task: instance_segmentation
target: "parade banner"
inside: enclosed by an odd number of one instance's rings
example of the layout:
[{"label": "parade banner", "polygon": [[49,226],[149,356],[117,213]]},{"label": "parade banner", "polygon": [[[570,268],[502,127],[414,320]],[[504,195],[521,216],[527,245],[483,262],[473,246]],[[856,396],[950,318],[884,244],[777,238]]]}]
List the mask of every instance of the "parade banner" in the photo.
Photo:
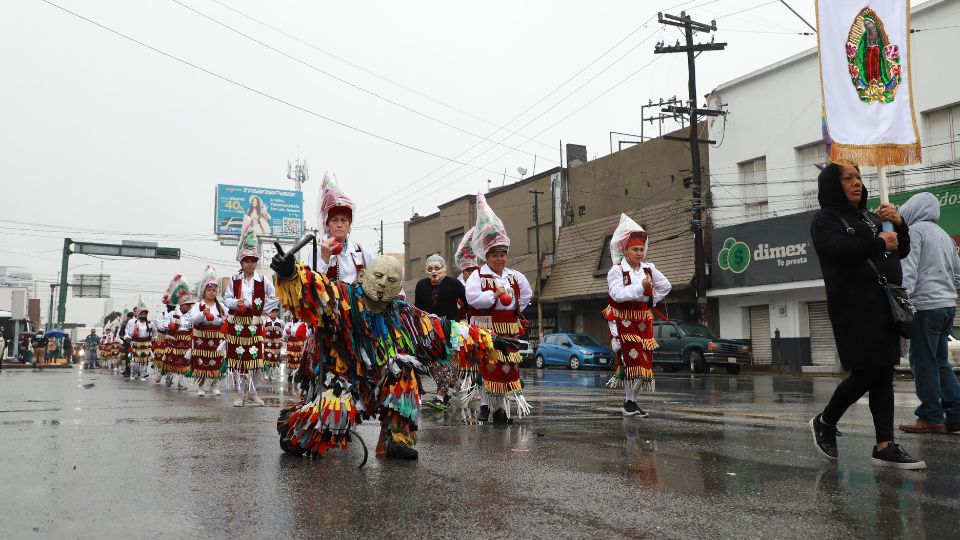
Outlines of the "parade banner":
[{"label": "parade banner", "polygon": [[914,112],[910,67],[909,0],[818,0],[816,4],[824,134],[830,161],[843,164],[876,166],[913,164],[921,161],[920,138]]},{"label": "parade banner", "polygon": [[299,239],[303,233],[303,193],[295,191],[232,185],[217,185],[215,195],[215,235],[240,235],[244,216],[249,215],[253,221],[254,229],[258,236],[267,238],[290,239]]}]

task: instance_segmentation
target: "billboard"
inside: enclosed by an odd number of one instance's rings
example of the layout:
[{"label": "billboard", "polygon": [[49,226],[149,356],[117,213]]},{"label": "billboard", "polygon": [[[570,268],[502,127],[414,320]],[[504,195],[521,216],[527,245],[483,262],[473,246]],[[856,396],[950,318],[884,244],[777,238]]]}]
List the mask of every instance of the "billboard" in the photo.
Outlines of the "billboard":
[{"label": "billboard", "polygon": [[223,236],[239,235],[245,215],[250,215],[254,222],[254,230],[261,237],[274,238],[299,239],[303,233],[303,199],[302,192],[287,190],[221,184],[216,186],[215,234]]}]

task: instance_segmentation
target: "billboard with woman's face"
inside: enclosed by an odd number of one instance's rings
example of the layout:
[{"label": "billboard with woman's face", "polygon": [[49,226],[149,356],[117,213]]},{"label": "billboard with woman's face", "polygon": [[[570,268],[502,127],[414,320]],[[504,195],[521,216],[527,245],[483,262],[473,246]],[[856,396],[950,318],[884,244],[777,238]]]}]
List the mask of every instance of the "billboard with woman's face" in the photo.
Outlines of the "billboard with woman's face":
[{"label": "billboard with woman's face", "polygon": [[220,184],[216,188],[215,234],[223,236],[239,235],[245,216],[249,216],[253,221],[254,230],[260,237],[299,239],[303,233],[303,199],[302,192],[265,188]]}]

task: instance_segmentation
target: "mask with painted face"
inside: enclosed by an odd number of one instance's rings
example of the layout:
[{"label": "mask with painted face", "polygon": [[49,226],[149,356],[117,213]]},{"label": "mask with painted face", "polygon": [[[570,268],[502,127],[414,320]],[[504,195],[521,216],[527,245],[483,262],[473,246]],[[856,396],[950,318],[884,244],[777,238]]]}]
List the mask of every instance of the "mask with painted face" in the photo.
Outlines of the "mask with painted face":
[{"label": "mask with painted face", "polygon": [[445,265],[439,262],[431,261],[426,265],[425,270],[427,275],[432,283],[436,284],[443,280],[446,277],[447,269]]},{"label": "mask with painted face", "polygon": [[359,277],[360,282],[363,289],[364,295],[374,310],[382,310],[386,304],[396,297],[402,288],[402,267],[399,261],[391,257],[383,256],[377,256],[369,267],[362,270]]}]

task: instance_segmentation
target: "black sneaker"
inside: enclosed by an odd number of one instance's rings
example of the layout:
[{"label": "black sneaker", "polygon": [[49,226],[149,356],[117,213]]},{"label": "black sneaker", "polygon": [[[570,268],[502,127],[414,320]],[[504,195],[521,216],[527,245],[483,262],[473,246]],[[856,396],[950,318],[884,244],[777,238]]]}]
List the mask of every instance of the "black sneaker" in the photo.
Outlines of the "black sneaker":
[{"label": "black sneaker", "polygon": [[481,405],[477,418],[478,421],[483,422],[488,422],[490,414],[489,406],[485,405]]},{"label": "black sneaker", "polygon": [[494,423],[501,424],[513,424],[513,419],[508,417],[505,412],[503,408],[498,408],[493,415],[493,419]]},{"label": "black sneaker", "polygon": [[836,437],[842,436],[835,426],[831,426],[821,421],[819,413],[809,421],[810,430],[813,436],[815,446],[820,454],[829,461],[838,461],[838,451]]},{"label": "black sneaker", "polygon": [[639,418],[646,418],[650,415],[649,414],[635,404],[637,412],[636,412],[635,416]]},{"label": "black sneaker", "polygon": [[899,469],[912,470],[925,469],[926,465],[925,461],[914,458],[905,451],[896,443],[892,443],[880,452],[874,445],[871,461],[872,465],[879,466],[890,467]]},{"label": "black sneaker", "polygon": [[418,451],[409,446],[395,443],[392,439],[387,441],[386,448],[386,457],[393,459],[408,460],[418,460]]}]

